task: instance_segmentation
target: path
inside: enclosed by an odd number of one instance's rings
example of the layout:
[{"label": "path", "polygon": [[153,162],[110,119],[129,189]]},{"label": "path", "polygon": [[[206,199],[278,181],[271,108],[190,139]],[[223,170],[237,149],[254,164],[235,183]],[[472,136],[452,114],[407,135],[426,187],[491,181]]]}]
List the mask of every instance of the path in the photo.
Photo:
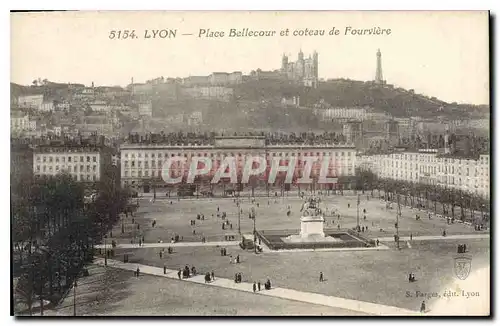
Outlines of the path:
[{"label": "path", "polygon": [[[254,293],[257,295],[265,295],[273,297],[309,303],[360,312],[372,315],[395,316],[421,315],[421,313],[414,311],[397,307],[389,306],[367,302],[347,299],[308,292],[304,292],[283,288],[273,288],[270,290],[264,290]],[[165,275],[162,268],[139,264],[125,263],[119,261],[108,259],[107,262],[109,267],[118,268],[126,270],[134,271],[139,267],[141,273],[174,279],[178,279],[177,271],[167,269]],[[216,277],[214,281],[205,284],[204,275],[198,275],[187,279],[183,279],[182,281],[201,284],[208,286],[213,286],[240,291],[249,292],[253,292],[253,288],[252,283],[244,282],[240,283],[236,283],[232,280]],[[99,265],[104,265],[104,259],[99,258],[94,261]]]},{"label": "path", "polygon": [[[489,234],[463,234],[462,235],[458,235],[436,236],[414,236],[412,237],[412,241],[417,241],[438,240],[457,240],[480,239],[487,239],[491,238]],[[383,237],[377,239],[382,242],[391,242],[395,241],[393,236],[391,237]],[[400,237],[401,242],[402,241],[409,241],[410,237],[408,236],[406,237]]]},{"label": "path", "polygon": [[[115,248],[127,249],[150,248],[164,248],[173,247],[171,248],[180,247],[189,247],[212,246],[220,246],[224,247],[233,246],[238,246],[240,242],[236,241],[214,241],[210,242],[188,242],[166,243],[144,243],[140,246],[137,244],[117,244]],[[102,244],[94,246],[98,249],[103,249],[106,247]],[[108,249],[112,249],[112,245],[109,243],[107,243],[106,246]]]},{"label": "path", "polygon": [[[212,242],[189,242],[167,243],[144,243],[140,246],[137,244],[117,244],[116,248],[126,249],[149,248],[187,247],[216,246],[226,247],[239,245],[239,241],[214,241]],[[413,236],[411,241],[445,240],[457,240],[480,239],[490,239],[490,234],[464,234],[462,235],[447,235],[446,237],[440,236]],[[380,246],[379,248],[327,248],[322,251],[365,250],[377,250],[388,249],[384,246]],[[377,238],[381,242],[394,242],[394,236],[390,237],[385,237]],[[411,237],[400,237],[400,241],[409,241]],[[105,248],[103,244],[94,246],[99,249]],[[111,249],[112,245],[108,243],[105,247]],[[311,249],[309,250],[302,250],[305,251],[314,251]],[[290,250],[283,250],[284,253]],[[321,251],[323,250],[317,249],[315,251]]]}]

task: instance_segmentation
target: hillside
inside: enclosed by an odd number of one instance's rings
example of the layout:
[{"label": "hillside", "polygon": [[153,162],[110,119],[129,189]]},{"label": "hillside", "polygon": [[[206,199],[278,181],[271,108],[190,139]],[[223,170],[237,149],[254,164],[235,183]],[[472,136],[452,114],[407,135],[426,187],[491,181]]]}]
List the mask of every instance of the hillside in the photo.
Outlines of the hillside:
[{"label": "hillside", "polygon": [[286,81],[274,81],[270,80],[250,81],[236,87],[235,94],[237,99],[241,99],[258,101],[264,98],[268,99],[295,96],[300,96],[300,106],[311,106],[322,99],[334,107],[370,106],[381,112],[386,112],[396,117],[418,116],[427,117],[434,117],[439,111],[439,115],[453,115],[453,118],[468,117],[476,111],[480,112],[489,111],[488,107],[482,106],[449,104],[434,97],[427,97],[420,94],[415,94],[413,90],[407,90],[400,88],[395,88],[391,85],[382,86],[374,85],[370,82],[356,81],[341,79],[320,83],[318,89],[313,89],[294,85]]}]

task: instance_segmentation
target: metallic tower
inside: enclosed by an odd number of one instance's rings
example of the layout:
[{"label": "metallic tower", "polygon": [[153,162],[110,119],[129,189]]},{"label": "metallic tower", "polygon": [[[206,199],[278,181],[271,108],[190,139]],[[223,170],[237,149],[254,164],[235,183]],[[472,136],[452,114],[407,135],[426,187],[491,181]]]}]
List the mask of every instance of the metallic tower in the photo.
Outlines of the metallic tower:
[{"label": "metallic tower", "polygon": [[382,68],[381,53],[379,48],[376,54],[377,58],[377,62],[375,79],[375,83],[378,84],[384,84],[385,82],[383,78]]}]

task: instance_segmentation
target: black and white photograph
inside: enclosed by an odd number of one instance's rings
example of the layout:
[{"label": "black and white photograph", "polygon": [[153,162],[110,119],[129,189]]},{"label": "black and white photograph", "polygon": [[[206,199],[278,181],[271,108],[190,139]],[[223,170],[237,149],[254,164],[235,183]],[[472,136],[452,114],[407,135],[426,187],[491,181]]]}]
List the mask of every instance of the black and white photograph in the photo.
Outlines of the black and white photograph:
[{"label": "black and white photograph", "polygon": [[490,316],[491,195],[490,140],[490,12],[484,11],[56,11],[52,12],[10,12],[10,251],[11,313],[17,317],[206,316],[332,316],[371,317]]}]

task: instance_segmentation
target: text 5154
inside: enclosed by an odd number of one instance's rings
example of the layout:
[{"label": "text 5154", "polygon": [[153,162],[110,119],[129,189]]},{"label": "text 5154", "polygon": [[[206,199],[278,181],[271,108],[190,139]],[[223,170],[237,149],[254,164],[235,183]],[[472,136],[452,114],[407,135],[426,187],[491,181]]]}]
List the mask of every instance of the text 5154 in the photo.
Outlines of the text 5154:
[{"label": "text 5154", "polygon": [[109,39],[136,39],[137,37],[135,33],[135,30],[111,30],[109,34]]}]

